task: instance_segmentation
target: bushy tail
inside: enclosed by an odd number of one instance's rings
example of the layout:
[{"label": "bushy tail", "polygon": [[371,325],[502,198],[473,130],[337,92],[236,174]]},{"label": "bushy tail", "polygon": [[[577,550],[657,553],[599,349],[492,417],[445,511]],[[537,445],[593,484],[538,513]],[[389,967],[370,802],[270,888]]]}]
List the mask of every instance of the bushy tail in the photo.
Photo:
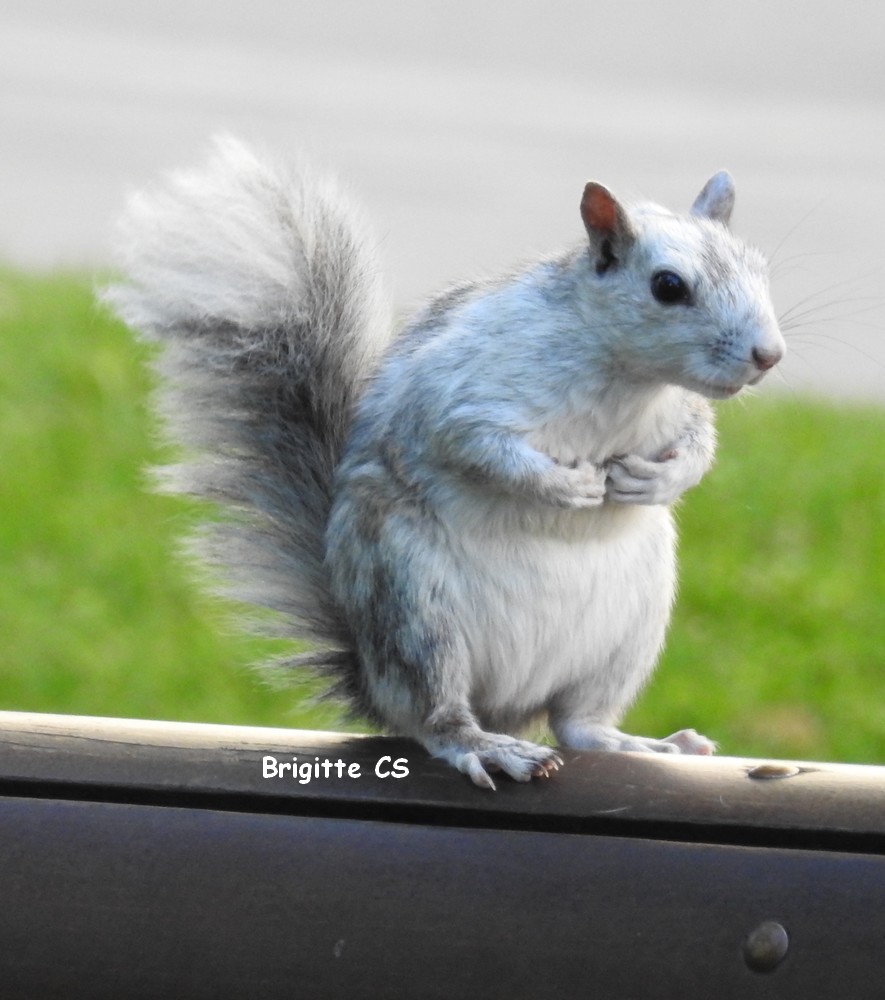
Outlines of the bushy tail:
[{"label": "bushy tail", "polygon": [[164,414],[175,437],[197,456],[169,470],[172,488],[222,502],[234,516],[211,535],[210,556],[228,571],[235,596],[280,611],[292,623],[292,633],[317,640],[324,651],[310,657],[315,666],[327,666],[348,689],[352,683],[353,642],[329,592],[324,567],[324,535],[332,498],[333,477],[357,400],[391,334],[391,323],[381,291],[371,241],[362,233],[346,200],[332,185],[263,161],[235,140],[219,139],[204,169],[172,175],[165,186],[134,197],[121,223],[121,255],[129,281],[110,289],[105,297],[129,326],[166,345],[159,362]]}]

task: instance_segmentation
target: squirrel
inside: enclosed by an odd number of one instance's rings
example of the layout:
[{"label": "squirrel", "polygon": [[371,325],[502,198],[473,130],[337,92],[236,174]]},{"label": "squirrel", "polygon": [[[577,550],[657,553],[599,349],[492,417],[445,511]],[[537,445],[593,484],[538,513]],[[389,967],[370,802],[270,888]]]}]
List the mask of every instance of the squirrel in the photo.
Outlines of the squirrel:
[{"label": "squirrel", "polygon": [[[711,400],[729,397],[759,382],[786,350],[770,300],[766,258],[729,231],[735,184],[726,170],[712,176],[685,215],[648,203],[624,205],[599,183],[587,182],[579,205],[584,234],[578,246],[491,280],[465,283],[440,294],[397,332],[385,297],[374,242],[338,184],[222,136],[203,168],[172,174],[164,184],[132,197],[121,223],[120,256],[126,275],[105,297],[130,328],[165,343],[158,362],[171,430],[192,455],[169,471],[172,488],[226,504],[232,516],[213,528],[209,557],[225,565],[241,597],[275,610],[317,649],[285,661],[320,671],[355,714],[390,732],[411,737],[484,788],[493,789],[496,771],[522,782],[549,775],[562,765],[561,748],[711,754],[716,745],[690,728],[660,739],[626,735],[617,724],[651,674],[664,642],[676,586],[675,533],[670,506],[710,468],[716,443]],[[526,727],[546,719],[557,747],[523,739]]]}]

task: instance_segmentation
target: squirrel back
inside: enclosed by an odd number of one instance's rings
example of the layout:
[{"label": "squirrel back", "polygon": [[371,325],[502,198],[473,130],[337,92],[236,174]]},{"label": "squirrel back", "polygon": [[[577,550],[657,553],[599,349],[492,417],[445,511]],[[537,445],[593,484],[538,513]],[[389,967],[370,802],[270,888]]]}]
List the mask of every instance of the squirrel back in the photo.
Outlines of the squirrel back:
[{"label": "squirrel back", "polygon": [[281,612],[292,625],[292,634],[317,641],[321,651],[292,661],[328,669],[346,696],[354,683],[353,638],[326,584],[324,536],[332,500],[335,470],[350,427],[354,406],[390,337],[392,328],[371,242],[341,191],[335,185],[260,159],[234,139],[221,138],[206,169],[172,174],[165,186],[133,196],[119,227],[120,258],[129,280],[106,291],[105,298],[130,327],[165,345],[156,362],[161,378],[161,409],[175,438],[193,455],[163,472],[168,488],[220,502],[232,517],[214,527],[203,541],[210,560],[223,566],[235,597]]}]

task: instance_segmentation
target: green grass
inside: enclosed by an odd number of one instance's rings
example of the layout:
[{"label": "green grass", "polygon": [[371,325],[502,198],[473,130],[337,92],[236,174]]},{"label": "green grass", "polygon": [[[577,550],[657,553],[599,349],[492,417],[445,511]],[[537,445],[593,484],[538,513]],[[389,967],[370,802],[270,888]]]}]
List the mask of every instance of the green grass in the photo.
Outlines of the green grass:
[{"label": "green grass", "polygon": [[328,706],[310,707],[305,686],[291,691],[276,691],[249,666],[280,651],[280,645],[242,634],[231,626],[231,609],[207,598],[178,554],[181,537],[200,520],[197,505],[149,491],[144,468],[166,457],[153,438],[147,405],[146,350],[95,304],[89,281],[65,276],[31,278],[5,272],[0,277],[0,618],[0,709],[330,728],[338,717]]},{"label": "green grass", "polygon": [[794,400],[753,399],[720,408],[720,444],[718,462],[701,486],[687,496],[680,509],[682,588],[667,650],[651,690],[627,722],[638,729],[696,725],[721,742],[721,752],[885,763],[885,409],[844,407]]},{"label": "green grass", "polygon": [[[249,665],[280,650],[280,644],[239,633],[230,623],[231,610],[206,596],[177,552],[179,540],[201,516],[196,504],[149,492],[143,469],[167,456],[151,435],[145,350],[95,304],[88,280],[60,275],[36,278],[4,272],[0,285],[0,708],[23,710],[326,728],[337,725],[333,710],[309,706],[310,684],[283,691],[264,683]],[[667,650],[652,684],[626,720],[626,728],[651,735],[691,725],[720,741],[723,753],[885,762],[885,409],[840,407],[800,400],[752,399],[720,407],[720,452],[715,470],[680,505],[681,592]]]}]

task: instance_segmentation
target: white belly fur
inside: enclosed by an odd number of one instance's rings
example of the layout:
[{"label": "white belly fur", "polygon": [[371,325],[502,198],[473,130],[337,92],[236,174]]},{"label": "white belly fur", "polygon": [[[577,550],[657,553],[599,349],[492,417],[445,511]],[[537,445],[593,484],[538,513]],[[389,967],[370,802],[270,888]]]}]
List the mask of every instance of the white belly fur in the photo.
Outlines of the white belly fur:
[{"label": "white belly fur", "polygon": [[675,532],[669,510],[663,507],[628,507],[608,505],[597,510],[552,512],[540,522],[519,523],[514,518],[482,517],[459,533],[459,559],[463,587],[459,614],[471,659],[473,708],[484,718],[505,725],[521,725],[546,708],[552,696],[566,688],[580,690],[598,715],[615,716],[629,703],[653,667],[664,635],[675,590]]}]

